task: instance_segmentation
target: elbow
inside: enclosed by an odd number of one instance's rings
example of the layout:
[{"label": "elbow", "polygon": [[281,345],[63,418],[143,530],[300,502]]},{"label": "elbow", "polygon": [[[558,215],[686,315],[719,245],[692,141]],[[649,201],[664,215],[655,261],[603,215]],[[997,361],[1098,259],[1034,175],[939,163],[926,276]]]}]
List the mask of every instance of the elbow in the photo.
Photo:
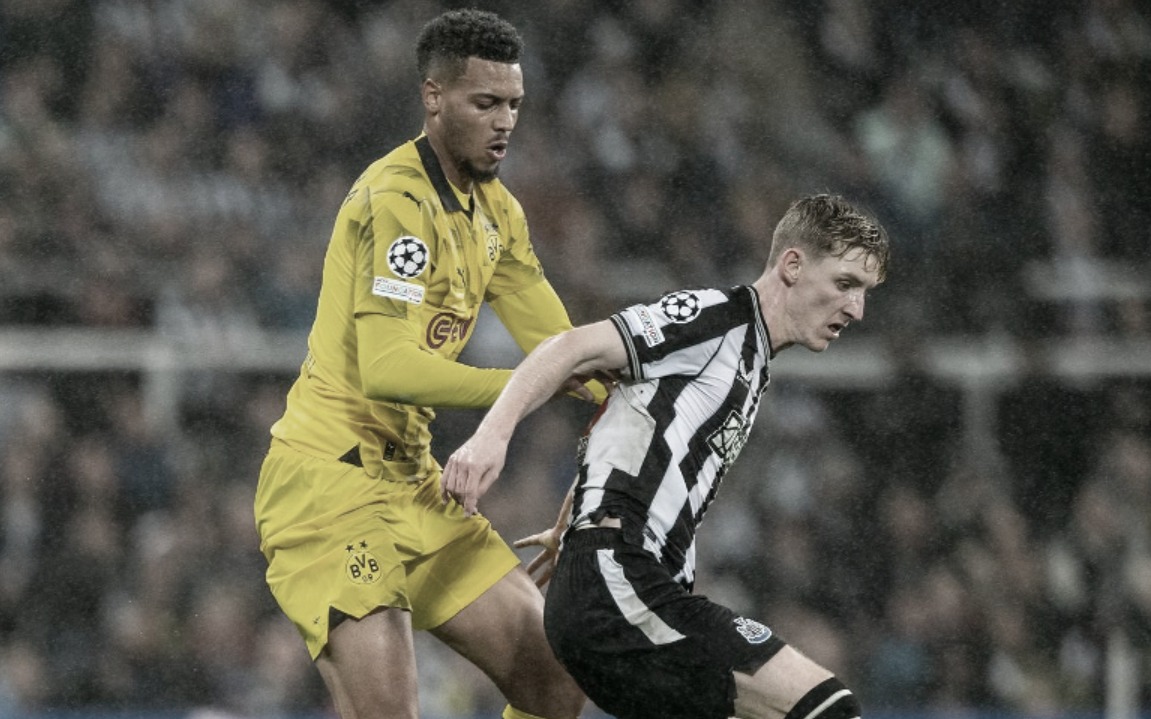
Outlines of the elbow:
[{"label": "elbow", "polygon": [[573,330],[568,330],[558,334],[550,336],[541,341],[533,353],[547,357],[549,362],[553,362],[560,365],[572,365],[566,368],[570,370],[585,359],[581,356],[579,344]]},{"label": "elbow", "polygon": [[539,343],[535,349],[536,352],[562,352],[565,338],[572,332],[569,330],[559,334],[546,337]]}]

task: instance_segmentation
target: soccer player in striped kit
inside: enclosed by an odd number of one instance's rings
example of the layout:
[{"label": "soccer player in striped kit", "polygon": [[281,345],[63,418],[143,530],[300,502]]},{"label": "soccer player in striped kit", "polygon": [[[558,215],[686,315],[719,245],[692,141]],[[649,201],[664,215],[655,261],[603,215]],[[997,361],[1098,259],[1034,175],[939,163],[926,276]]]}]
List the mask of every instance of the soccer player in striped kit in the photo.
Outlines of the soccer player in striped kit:
[{"label": "soccer player in striped kit", "polygon": [[730,716],[781,719],[854,719],[861,713],[855,696],[837,677],[781,640],[768,626],[694,594],[696,529],[747,438],[769,379],[769,362],[779,352],[796,344],[821,353],[851,323],[863,320],[866,293],[885,279],[889,258],[887,233],[873,217],[837,195],[813,195],[794,202],[774,230],[767,268],[752,285],[671,292],[652,304],[631,306],[603,321],[583,326],[546,340],[524,360],[473,436],[450,457],[443,476],[443,498],[455,497],[470,513],[504,466],[508,443],[518,422],[556,392],[569,376],[608,373],[619,381],[581,442],[579,474],[555,528],[520,543],[542,545],[553,554],[563,537],[545,607],[545,629],[554,652],[590,698],[604,710],[624,719],[723,719]]}]

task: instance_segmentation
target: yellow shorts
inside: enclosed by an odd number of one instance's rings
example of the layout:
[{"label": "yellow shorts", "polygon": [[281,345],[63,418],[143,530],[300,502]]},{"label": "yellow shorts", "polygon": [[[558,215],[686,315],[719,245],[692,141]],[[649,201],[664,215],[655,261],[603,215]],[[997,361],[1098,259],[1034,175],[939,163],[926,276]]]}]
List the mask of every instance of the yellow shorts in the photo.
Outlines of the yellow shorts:
[{"label": "yellow shorts", "polygon": [[441,504],[438,471],[419,483],[370,478],[361,468],[337,461],[314,458],[274,441],[263,463],[255,499],[255,516],[263,554],[268,561],[267,582],[278,604],[302,634],[314,660],[328,641],[331,609],[357,619],[382,606],[410,610],[414,629],[432,629],[456,615],[519,564],[519,559],[487,521],[479,516],[465,517],[458,503]]}]

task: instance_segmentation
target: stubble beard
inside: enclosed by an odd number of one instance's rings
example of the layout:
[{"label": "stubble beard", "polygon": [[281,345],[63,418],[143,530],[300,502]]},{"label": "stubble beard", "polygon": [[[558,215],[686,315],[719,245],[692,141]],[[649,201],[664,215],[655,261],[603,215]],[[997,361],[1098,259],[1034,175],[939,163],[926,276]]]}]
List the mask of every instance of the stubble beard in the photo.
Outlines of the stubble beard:
[{"label": "stubble beard", "polygon": [[482,170],[478,168],[469,160],[464,159],[458,163],[458,168],[462,176],[467,178],[476,183],[487,183],[493,181],[498,177],[499,167],[499,162],[488,170]]}]

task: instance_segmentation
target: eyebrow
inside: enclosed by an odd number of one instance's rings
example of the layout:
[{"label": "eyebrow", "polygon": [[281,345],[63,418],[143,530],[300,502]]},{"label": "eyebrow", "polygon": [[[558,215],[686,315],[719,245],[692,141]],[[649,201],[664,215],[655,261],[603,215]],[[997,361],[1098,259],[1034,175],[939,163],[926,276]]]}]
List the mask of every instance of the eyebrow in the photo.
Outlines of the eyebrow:
[{"label": "eyebrow", "polygon": [[837,275],[837,280],[845,280],[854,286],[867,288],[869,289],[878,285],[879,281],[870,282],[868,278],[853,271],[849,270],[845,270]]},{"label": "eyebrow", "polygon": [[502,95],[489,91],[478,91],[469,95],[471,99],[476,101],[483,100],[491,100],[497,102],[506,102],[510,103],[519,100],[523,101],[524,95],[522,94],[511,96]]}]

